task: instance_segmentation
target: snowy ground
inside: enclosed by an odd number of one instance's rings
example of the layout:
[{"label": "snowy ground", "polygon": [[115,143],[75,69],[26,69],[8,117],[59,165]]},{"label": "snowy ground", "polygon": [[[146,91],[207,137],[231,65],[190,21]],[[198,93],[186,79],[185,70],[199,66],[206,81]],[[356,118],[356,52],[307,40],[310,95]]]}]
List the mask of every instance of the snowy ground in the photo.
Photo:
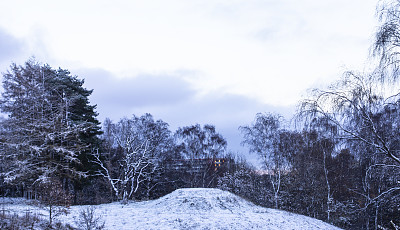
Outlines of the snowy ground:
[{"label": "snowy ground", "polygon": [[[292,229],[340,229],[321,221],[308,217],[283,211],[259,207],[231,193],[217,189],[202,189],[178,189],[170,194],[156,200],[141,202],[134,202],[124,205],[120,203],[102,204],[95,207],[96,214],[101,216],[101,218],[105,223],[106,229],[115,229],[119,230],[132,229],[275,229],[279,230]],[[27,205],[25,200],[21,199],[5,199],[1,201],[3,208],[23,214],[27,212],[36,213],[47,214],[45,210],[42,210],[35,206]],[[73,206],[70,210],[70,214],[58,217],[59,221],[76,226],[79,216],[81,210],[87,208],[86,206]]]}]

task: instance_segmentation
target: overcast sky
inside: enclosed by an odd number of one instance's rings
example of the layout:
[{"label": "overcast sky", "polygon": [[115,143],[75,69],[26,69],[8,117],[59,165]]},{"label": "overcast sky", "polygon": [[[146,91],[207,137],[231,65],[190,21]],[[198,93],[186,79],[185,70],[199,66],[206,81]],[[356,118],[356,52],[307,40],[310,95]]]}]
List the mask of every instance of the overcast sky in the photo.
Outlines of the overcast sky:
[{"label": "overcast sky", "polygon": [[214,124],[219,132],[227,138],[230,149],[234,151],[247,151],[240,147],[241,136],[237,129],[241,125],[246,125],[252,122],[257,112],[273,112],[282,114],[289,118],[294,112],[295,105],[306,93],[307,89],[328,84],[338,79],[345,70],[362,70],[368,60],[369,49],[373,41],[373,35],[377,25],[376,12],[377,0],[158,0],[141,1],[137,0],[70,0],[66,1],[24,0],[2,0],[0,4],[0,71],[5,72],[11,63],[23,64],[29,57],[35,56],[38,61],[49,64],[54,68],[61,67],[86,80],[85,88],[95,89],[90,101],[98,106],[99,120],[109,117],[115,121],[125,116],[138,115],[148,112],[170,124],[172,132],[178,127],[195,124]]}]

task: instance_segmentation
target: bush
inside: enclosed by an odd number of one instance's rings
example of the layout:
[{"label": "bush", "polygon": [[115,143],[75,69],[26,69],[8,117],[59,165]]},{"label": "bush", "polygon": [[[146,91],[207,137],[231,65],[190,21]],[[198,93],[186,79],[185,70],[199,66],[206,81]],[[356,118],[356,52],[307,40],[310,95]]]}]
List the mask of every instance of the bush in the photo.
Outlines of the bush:
[{"label": "bush", "polygon": [[95,207],[91,206],[87,206],[89,207],[83,208],[80,212],[79,217],[77,223],[76,223],[79,228],[79,229],[88,230],[98,230],[105,229],[105,222],[101,220],[101,215],[96,215]]}]

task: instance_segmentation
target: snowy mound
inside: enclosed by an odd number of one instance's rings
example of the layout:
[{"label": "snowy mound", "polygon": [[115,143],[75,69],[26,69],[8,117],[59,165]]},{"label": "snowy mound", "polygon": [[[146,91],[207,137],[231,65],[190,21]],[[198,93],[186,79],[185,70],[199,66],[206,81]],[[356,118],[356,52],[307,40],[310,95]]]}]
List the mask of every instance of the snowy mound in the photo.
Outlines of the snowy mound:
[{"label": "snowy mound", "polygon": [[[202,189],[179,189],[167,195],[156,200],[141,202],[132,202],[126,205],[119,203],[104,204],[95,206],[96,215],[100,216],[105,223],[106,229],[128,230],[129,229],[243,229],[274,229],[278,230],[293,229],[333,229],[339,229],[322,221],[308,217],[274,209],[263,208],[245,200],[231,193],[217,189]],[[67,216],[61,216],[57,219],[64,223],[68,223],[75,227],[79,217],[79,213],[87,207],[84,206],[73,206]],[[34,212],[39,212],[45,216],[46,212],[34,210],[36,206],[24,205],[20,202],[13,203],[7,202],[7,209],[13,209],[23,214],[28,209]]]},{"label": "snowy mound", "polygon": [[281,230],[288,229],[339,229],[322,221],[308,217],[278,210],[265,208],[257,206],[229,192],[216,189],[194,188],[188,189],[179,189],[157,200],[150,201],[146,204],[146,208],[150,209],[154,214],[154,218],[150,218],[148,222],[143,222],[143,226],[147,229],[277,229]]},{"label": "snowy mound", "polygon": [[200,212],[229,212],[242,211],[243,209],[247,209],[258,208],[255,205],[229,192],[216,189],[192,188],[186,189],[179,189],[151,203],[154,207],[160,210],[177,213]]}]

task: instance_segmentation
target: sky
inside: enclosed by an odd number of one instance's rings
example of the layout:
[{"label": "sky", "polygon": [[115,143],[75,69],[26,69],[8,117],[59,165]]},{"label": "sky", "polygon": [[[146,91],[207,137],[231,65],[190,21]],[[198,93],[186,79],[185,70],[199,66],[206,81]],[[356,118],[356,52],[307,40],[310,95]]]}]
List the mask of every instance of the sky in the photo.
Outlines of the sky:
[{"label": "sky", "polygon": [[[161,119],[169,124],[172,131],[180,127],[196,124],[212,124],[228,140],[228,149],[247,155],[248,150],[240,145],[242,137],[237,127],[251,124],[257,112],[282,114],[289,120],[294,113],[297,103],[307,95],[307,90],[334,82],[347,70],[365,70],[378,22],[376,15],[377,0],[192,0],[151,0],[147,1],[131,0],[62,0],[58,1],[44,0],[1,0],[0,5],[0,73],[6,72],[11,63],[22,64],[33,55],[38,62],[47,63],[54,68],[60,67],[85,80],[85,87],[94,91],[90,99],[92,104],[96,104],[100,122],[107,117],[117,122],[120,118],[150,113],[157,119]],[[256,157],[249,155],[250,162],[256,163]]]}]

